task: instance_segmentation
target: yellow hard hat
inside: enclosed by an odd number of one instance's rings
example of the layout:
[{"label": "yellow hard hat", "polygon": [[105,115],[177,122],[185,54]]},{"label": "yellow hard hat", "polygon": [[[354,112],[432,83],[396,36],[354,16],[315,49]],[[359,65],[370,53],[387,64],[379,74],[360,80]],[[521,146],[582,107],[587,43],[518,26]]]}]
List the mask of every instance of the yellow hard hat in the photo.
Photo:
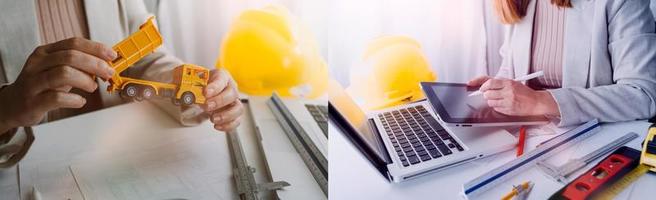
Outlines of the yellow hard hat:
[{"label": "yellow hard hat", "polygon": [[383,36],[375,39],[369,43],[362,57],[362,61],[350,69],[350,86],[347,90],[355,97],[363,101],[365,109],[370,110],[380,109],[409,102],[425,98],[418,83],[425,81],[436,81],[436,75],[431,71],[430,66],[418,42],[411,38],[403,36]]},{"label": "yellow hard hat", "polygon": [[219,58],[216,67],[223,67],[229,71],[238,84],[239,90],[245,93],[255,95],[270,95],[273,91],[283,96],[300,96],[312,98],[320,96],[325,93],[328,76],[326,64],[319,54],[317,43],[307,29],[301,25],[284,7],[276,6],[268,6],[261,9],[250,9],[241,13],[232,24],[222,41]]}]

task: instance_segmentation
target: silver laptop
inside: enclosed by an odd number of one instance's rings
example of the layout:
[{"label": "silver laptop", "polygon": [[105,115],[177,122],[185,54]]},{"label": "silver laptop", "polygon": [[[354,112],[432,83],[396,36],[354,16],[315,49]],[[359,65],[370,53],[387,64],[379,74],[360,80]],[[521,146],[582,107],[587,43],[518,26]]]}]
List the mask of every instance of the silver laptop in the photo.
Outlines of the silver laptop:
[{"label": "silver laptop", "polygon": [[450,127],[446,128],[437,119],[429,104],[425,101],[417,102],[365,114],[343,89],[335,82],[331,82],[329,88],[329,118],[356,147],[378,170],[384,177],[393,182],[400,182],[465,163],[500,152],[511,149],[516,145],[516,139],[507,131],[500,128],[486,127],[478,128]]}]

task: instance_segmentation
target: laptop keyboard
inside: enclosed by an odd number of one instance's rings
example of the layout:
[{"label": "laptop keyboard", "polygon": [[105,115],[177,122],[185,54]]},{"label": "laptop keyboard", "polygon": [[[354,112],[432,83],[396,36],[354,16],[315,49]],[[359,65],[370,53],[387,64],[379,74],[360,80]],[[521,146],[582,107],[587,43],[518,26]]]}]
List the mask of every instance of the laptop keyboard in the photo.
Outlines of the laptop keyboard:
[{"label": "laptop keyboard", "polygon": [[316,105],[306,104],[305,106],[306,108],[313,117],[314,119],[317,123],[325,136],[328,137],[328,106],[322,105]]},{"label": "laptop keyboard", "polygon": [[413,165],[451,154],[455,151],[463,151],[464,149],[436,120],[422,105],[381,113],[377,115],[381,122],[397,154],[401,161],[403,166]]}]

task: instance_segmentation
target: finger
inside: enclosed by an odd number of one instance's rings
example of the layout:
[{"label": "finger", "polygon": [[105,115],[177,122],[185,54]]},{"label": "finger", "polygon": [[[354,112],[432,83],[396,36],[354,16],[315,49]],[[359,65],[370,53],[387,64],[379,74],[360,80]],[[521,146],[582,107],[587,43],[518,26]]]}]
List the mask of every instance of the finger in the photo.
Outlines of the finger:
[{"label": "finger", "polygon": [[221,108],[238,100],[238,94],[235,89],[229,82],[228,85],[222,92],[215,96],[207,100],[206,106],[205,107],[205,111],[207,112],[211,112],[217,109]]},{"label": "finger", "polygon": [[42,99],[41,103],[35,105],[35,110],[41,113],[44,113],[55,109],[62,108],[80,108],[86,104],[86,99],[76,94],[70,93],[61,92],[59,91],[49,90],[37,96],[38,99]]},{"label": "finger", "polygon": [[50,67],[63,65],[67,65],[73,67],[90,74],[99,76],[109,80],[115,71],[110,66],[107,62],[99,58],[85,53],[77,50],[64,50],[62,51],[58,51],[48,55],[41,61],[43,61],[40,65],[40,69],[35,69],[38,71],[48,70]]},{"label": "finger", "polygon": [[90,93],[96,90],[98,86],[94,79],[87,74],[69,66],[59,66],[40,74],[35,81],[39,81],[35,92],[40,93],[45,90],[51,90],[49,89],[65,92],[69,91],[71,87],[78,88],[85,91]]},{"label": "finger", "polygon": [[217,95],[227,87],[229,83],[230,78],[226,76],[225,72],[222,71],[224,70],[212,70],[210,76],[209,83],[205,88],[204,93],[206,98],[211,98]]},{"label": "finger", "polygon": [[480,76],[471,80],[466,84],[469,86],[480,86],[488,80],[492,78],[488,76]]},{"label": "finger", "polygon": [[492,108],[495,110],[495,111],[506,115],[512,115],[516,114],[509,108],[501,107]]},{"label": "finger", "polygon": [[220,108],[214,111],[209,115],[211,115],[211,119],[210,120],[215,124],[220,122],[221,121],[229,121],[233,119],[225,119],[226,117],[222,116],[225,114],[222,114],[230,109],[232,109],[237,105],[237,101],[234,102],[222,108]]},{"label": "finger", "polygon": [[233,87],[238,88],[238,85],[236,81],[232,77],[231,73],[227,70],[223,68],[218,69],[221,71],[222,71],[223,75],[224,73],[226,77],[226,79],[228,79],[230,83]]},{"label": "finger", "polygon": [[115,59],[118,55],[114,50],[108,47],[101,43],[81,38],[71,38],[54,43],[43,46],[44,47],[39,49],[47,53],[53,53],[57,51],[70,50],[78,50],[97,57],[102,59],[106,61],[110,61]]},{"label": "finger", "polygon": [[495,108],[507,107],[507,105],[506,101],[502,100],[488,100],[487,102],[488,106]]},{"label": "finger", "polygon": [[63,87],[55,88],[55,90],[63,92],[68,92],[73,88],[70,86],[61,86]]},{"label": "finger", "polygon": [[483,95],[486,100],[499,100],[504,98],[503,92],[502,92],[498,90],[488,90],[484,92]]},{"label": "finger", "polygon": [[481,85],[480,90],[484,92],[488,90],[498,90],[504,88],[507,84],[508,86],[508,82],[512,80],[506,79],[490,79]]},{"label": "finger", "polygon": [[238,118],[232,121],[226,123],[214,125],[214,127],[216,130],[223,131],[228,131],[232,130],[236,128],[240,125],[241,119],[241,117]]},{"label": "finger", "polygon": [[237,101],[232,104],[228,105],[225,109],[223,109],[220,111],[214,112],[212,115],[212,119],[211,119],[214,124],[220,124],[226,122],[232,121],[237,118],[243,114],[243,107],[241,103],[242,102]]}]

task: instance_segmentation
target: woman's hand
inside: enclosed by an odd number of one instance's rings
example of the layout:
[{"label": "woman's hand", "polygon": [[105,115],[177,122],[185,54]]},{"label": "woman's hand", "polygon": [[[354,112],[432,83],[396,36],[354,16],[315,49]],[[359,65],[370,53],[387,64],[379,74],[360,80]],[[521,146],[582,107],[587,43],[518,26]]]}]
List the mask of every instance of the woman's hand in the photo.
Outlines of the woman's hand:
[{"label": "woman's hand", "polygon": [[557,104],[549,92],[545,91],[536,91],[521,83],[510,79],[500,78],[492,78],[487,76],[483,76],[474,79],[468,82],[469,86],[480,86],[480,91],[483,92],[483,96],[487,102],[488,106],[492,107],[496,111],[504,114],[521,116],[536,115],[558,116],[559,112]]},{"label": "woman's hand", "polygon": [[243,105],[240,100],[236,85],[228,71],[222,68],[210,71],[210,77],[208,85],[204,90],[205,97],[207,98],[206,104],[201,107],[210,115],[210,119],[214,124],[214,128],[221,131],[227,131],[232,130],[240,124],[240,120],[244,110]]},{"label": "woman's hand", "polygon": [[0,134],[16,127],[33,125],[41,121],[47,112],[60,108],[79,108],[86,104],[86,99],[69,91],[73,88],[77,88],[87,92],[93,92],[98,86],[92,76],[97,76],[107,79],[111,77],[114,71],[109,65],[107,61],[114,59],[117,55],[112,49],[103,45],[103,44],[80,38],[73,38],[37,47],[28,58],[15,82],[0,90]]}]

